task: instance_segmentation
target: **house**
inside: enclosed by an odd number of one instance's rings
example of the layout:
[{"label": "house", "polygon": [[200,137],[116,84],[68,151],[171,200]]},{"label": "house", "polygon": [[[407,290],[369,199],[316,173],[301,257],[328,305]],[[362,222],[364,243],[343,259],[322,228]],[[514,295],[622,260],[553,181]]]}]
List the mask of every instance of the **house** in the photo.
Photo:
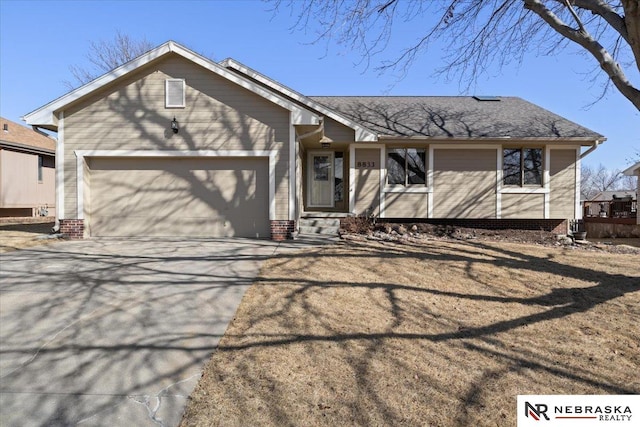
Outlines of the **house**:
[{"label": "house", "polygon": [[604,218],[624,218],[635,217],[637,209],[637,199],[635,190],[607,190],[598,193],[588,201],[583,201],[583,218],[597,217]]},{"label": "house", "polygon": [[637,176],[636,205],[636,221],[637,225],[640,225],[640,215],[637,214],[637,203],[640,196],[640,162],[636,162],[636,163],[623,171],[623,174],[627,176]]},{"label": "house", "polygon": [[1,122],[0,139],[0,217],[18,217],[55,216],[55,142],[52,138],[4,118],[0,118]]},{"label": "house", "polygon": [[517,97],[312,97],[303,95],[230,58],[217,64],[171,41],[24,116],[28,124],[58,132],[57,201],[61,229],[72,237],[105,236],[162,236],[291,238],[301,220],[310,217],[344,217],[348,215],[367,215],[382,218],[464,223],[468,226],[534,228],[566,232],[569,219],[580,217],[580,158],[603,142],[605,137]]}]

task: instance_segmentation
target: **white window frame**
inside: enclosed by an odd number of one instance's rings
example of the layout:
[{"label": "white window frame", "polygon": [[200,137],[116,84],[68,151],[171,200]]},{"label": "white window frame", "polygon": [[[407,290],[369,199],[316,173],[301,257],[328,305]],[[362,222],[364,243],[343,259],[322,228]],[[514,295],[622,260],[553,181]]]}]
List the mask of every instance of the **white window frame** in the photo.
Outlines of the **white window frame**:
[{"label": "white window frame", "polygon": [[[427,186],[427,161],[428,149],[425,147],[399,147],[387,146],[385,150],[385,169],[386,173],[385,182],[385,187],[388,189],[395,189],[402,188],[400,189],[421,188]],[[408,157],[406,153],[411,149],[420,150],[424,152],[425,160],[424,165],[425,179],[425,183],[411,184],[409,183],[408,162]],[[390,184],[388,181],[389,177],[388,166],[388,162],[389,152],[392,150],[399,150],[397,149],[405,150],[404,179],[404,183],[400,184]]]},{"label": "white window frame", "polygon": [[[520,184],[504,184],[504,175],[502,184],[505,189],[511,189],[515,188],[520,189],[541,189],[545,187],[546,180],[544,167],[547,156],[544,148],[535,146],[522,146],[518,147],[503,147],[501,151],[502,155],[502,172],[504,173],[504,150],[520,150]],[[541,175],[541,184],[525,184],[524,150],[534,149],[541,150],[542,160],[542,164],[540,165]]]},{"label": "white window frame", "polygon": [[[185,79],[179,79],[174,78],[170,79],[165,79],[165,104],[166,108],[184,108],[186,103],[185,96],[186,88]],[[169,85],[173,82],[182,82],[182,99],[181,104],[170,104],[169,95]]]}]

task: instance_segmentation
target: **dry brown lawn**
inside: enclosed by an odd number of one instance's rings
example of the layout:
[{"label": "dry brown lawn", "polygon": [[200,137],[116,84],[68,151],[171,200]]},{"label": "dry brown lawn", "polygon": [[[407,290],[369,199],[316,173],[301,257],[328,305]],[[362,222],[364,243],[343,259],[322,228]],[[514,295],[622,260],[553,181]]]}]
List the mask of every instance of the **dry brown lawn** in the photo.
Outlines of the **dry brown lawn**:
[{"label": "dry brown lawn", "polygon": [[48,219],[41,221],[29,219],[29,221],[16,219],[15,222],[0,223],[0,253],[46,244],[57,240],[44,238],[49,235],[54,224],[49,217]]},{"label": "dry brown lawn", "polygon": [[247,291],[235,318],[203,372],[183,418],[182,426],[345,426],[350,425],[515,426],[517,394],[617,394],[640,393],[640,253],[622,254],[500,242],[430,240],[422,245],[383,243],[344,243],[303,253],[285,254],[266,262],[258,281]]}]

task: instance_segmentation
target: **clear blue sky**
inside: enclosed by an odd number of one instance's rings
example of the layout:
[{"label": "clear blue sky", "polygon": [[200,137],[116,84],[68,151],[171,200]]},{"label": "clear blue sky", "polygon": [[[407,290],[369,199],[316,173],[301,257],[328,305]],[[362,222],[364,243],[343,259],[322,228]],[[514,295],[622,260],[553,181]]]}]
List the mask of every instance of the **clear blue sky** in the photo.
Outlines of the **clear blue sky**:
[{"label": "clear blue sky", "polygon": [[[216,60],[232,57],[306,95],[461,95],[457,82],[449,83],[431,77],[443,54],[436,46],[414,64],[407,76],[399,82],[392,74],[381,75],[358,64],[359,54],[340,46],[322,43],[313,46],[313,27],[306,33],[290,31],[296,20],[286,9],[274,16],[270,4],[259,1],[34,1],[0,0],[0,115],[20,123],[22,116],[67,92],[64,80],[72,80],[69,65],[88,66],[85,56],[91,41],[111,40],[117,30],[136,38],[145,38],[157,45],[171,39]],[[624,169],[635,150],[640,150],[640,113],[624,98],[613,90],[607,97],[590,108],[584,108],[599,95],[599,86],[593,87],[584,73],[596,66],[584,57],[568,51],[560,56],[551,58],[527,56],[522,66],[491,70],[477,82],[474,94],[519,96],[602,134],[608,138],[607,142],[584,160],[589,165],[605,164],[609,169]],[[415,39],[418,28],[415,22],[412,29],[397,34],[398,47]],[[629,77],[640,87],[640,78],[637,73]]]}]

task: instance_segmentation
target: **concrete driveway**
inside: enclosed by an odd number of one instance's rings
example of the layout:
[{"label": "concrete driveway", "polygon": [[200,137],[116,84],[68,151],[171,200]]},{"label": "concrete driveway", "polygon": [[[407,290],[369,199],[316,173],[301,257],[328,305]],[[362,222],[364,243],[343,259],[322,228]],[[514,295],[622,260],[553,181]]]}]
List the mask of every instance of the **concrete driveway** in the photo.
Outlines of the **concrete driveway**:
[{"label": "concrete driveway", "polygon": [[203,364],[207,361],[234,314],[243,294],[258,272],[261,263],[283,247],[275,242],[237,239],[177,241],[132,239],[64,242],[0,255],[0,426],[135,425],[177,425],[181,418],[187,398],[198,381]]}]

